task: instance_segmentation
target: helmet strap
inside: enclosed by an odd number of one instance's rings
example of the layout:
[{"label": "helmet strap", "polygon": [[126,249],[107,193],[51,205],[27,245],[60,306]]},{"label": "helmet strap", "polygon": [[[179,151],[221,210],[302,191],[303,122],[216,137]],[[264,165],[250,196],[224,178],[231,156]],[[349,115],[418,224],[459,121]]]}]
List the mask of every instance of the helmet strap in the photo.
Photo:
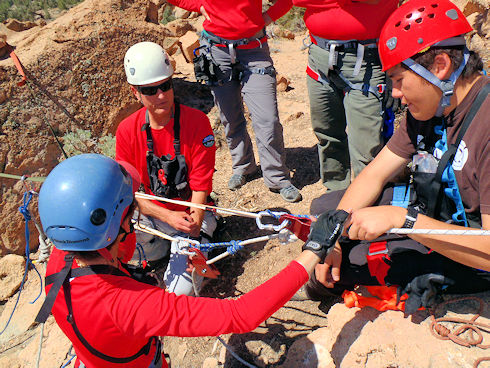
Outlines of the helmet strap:
[{"label": "helmet strap", "polygon": [[450,105],[450,100],[454,92],[454,87],[457,80],[461,74],[469,59],[469,50],[464,46],[463,53],[463,60],[458,69],[453,72],[449,78],[445,80],[441,80],[427,69],[410,58],[406,59],[402,63],[418,75],[437,87],[442,91],[441,99],[435,116],[439,117],[442,116],[444,109]]}]

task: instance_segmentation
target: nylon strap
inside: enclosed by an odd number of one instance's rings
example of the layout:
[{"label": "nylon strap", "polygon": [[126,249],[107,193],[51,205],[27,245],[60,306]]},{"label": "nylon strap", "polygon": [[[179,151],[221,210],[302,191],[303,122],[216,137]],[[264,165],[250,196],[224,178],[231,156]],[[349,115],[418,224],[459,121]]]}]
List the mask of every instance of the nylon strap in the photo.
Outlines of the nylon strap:
[{"label": "nylon strap", "polygon": [[465,117],[455,142],[449,146],[447,151],[443,155],[438,165],[436,173],[436,179],[434,182],[437,189],[437,200],[429,203],[429,214],[433,215],[439,212],[442,204],[443,189],[442,186],[442,176],[444,171],[448,164],[452,165],[452,163],[460,143],[469,126],[490,92],[490,83],[487,83],[480,91],[473,103],[468,113]]},{"label": "nylon strap", "polygon": [[[174,143],[173,141],[175,152],[175,156],[180,155],[180,105],[176,100],[174,103],[175,108],[174,111],[174,127],[173,125],[174,133]],[[146,110],[145,119],[145,124],[142,126],[141,131],[146,130],[147,136],[147,146],[149,151],[153,154],[153,139],[152,137],[150,123],[148,110]]]}]

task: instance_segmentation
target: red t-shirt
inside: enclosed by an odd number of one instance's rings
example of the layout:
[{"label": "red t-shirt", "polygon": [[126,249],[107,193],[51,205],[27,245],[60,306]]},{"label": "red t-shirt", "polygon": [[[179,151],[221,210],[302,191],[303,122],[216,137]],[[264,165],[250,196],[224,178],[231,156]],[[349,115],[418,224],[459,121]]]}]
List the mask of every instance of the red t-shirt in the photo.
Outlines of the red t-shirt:
[{"label": "red t-shirt", "polygon": [[[262,16],[262,0],[169,0],[169,2],[179,7],[192,11],[200,12],[200,7],[203,6],[212,21],[206,20],[203,24],[204,29],[216,35],[226,39],[235,40],[243,38],[248,38],[253,36],[264,27],[264,22]],[[292,5],[290,0],[277,0],[274,5],[269,8],[267,13],[273,21],[279,18],[288,12]]]},{"label": "red t-shirt", "polygon": [[398,0],[380,0],[378,4],[373,5],[347,0],[292,0],[293,5],[306,8],[304,19],[306,26],[311,34],[327,39],[336,40],[362,40],[375,39],[379,37],[382,27],[389,16],[398,7]]},{"label": "red t-shirt", "polygon": [[[128,277],[112,275],[91,275],[78,277],[70,280],[73,312],[74,320],[83,337],[97,350],[107,355],[115,357],[128,357],[138,352],[151,336],[179,336],[183,337],[214,336],[229,333],[244,333],[252,330],[288,301],[294,294],[308,279],[308,275],[303,266],[293,260],[283,271],[268,281],[237,299],[229,299],[197,298],[169,293],[160,288],[138,282]],[[68,314],[62,287],[53,307],[52,312],[60,328],[73,344],[77,356],[88,368],[99,367],[115,368],[128,367],[148,367],[155,354],[155,345],[151,350],[149,355],[144,355],[127,364],[114,364],[98,358],[90,353],[77,338],[66,318]],[[46,276],[60,271],[64,265],[64,252],[54,248],[47,267]],[[52,285],[46,285],[47,293]],[[163,358],[163,367],[167,366]]]},{"label": "red t-shirt", "polygon": [[[192,191],[212,191],[212,179],[214,171],[216,147],[214,143],[214,136],[208,118],[203,112],[180,104],[180,136],[181,154],[184,155],[188,171],[189,186]],[[148,150],[146,139],[147,137],[146,130],[140,131],[145,121],[146,108],[141,108],[120,123],[116,133],[116,159],[129,162],[136,168],[140,175],[146,193],[151,194],[150,185],[146,161],[146,154]],[[173,145],[174,137],[174,120],[173,118],[160,130],[151,129],[153,141],[154,154],[159,157],[169,154],[175,158],[175,150]],[[183,206],[155,201],[155,203],[172,210],[186,210]]]}]

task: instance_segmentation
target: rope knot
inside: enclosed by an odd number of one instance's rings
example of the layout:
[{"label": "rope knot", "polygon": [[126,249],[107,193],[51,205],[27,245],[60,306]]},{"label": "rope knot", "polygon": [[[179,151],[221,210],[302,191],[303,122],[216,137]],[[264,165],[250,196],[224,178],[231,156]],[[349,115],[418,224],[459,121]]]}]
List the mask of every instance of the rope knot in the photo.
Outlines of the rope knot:
[{"label": "rope knot", "polygon": [[440,324],[435,324],[434,327],[435,331],[441,336],[444,337],[448,337],[451,332],[448,328]]},{"label": "rope knot", "polygon": [[227,250],[230,255],[235,253],[242,249],[243,247],[241,244],[241,242],[236,240],[233,240],[229,242],[230,246],[226,248],[228,249]]}]

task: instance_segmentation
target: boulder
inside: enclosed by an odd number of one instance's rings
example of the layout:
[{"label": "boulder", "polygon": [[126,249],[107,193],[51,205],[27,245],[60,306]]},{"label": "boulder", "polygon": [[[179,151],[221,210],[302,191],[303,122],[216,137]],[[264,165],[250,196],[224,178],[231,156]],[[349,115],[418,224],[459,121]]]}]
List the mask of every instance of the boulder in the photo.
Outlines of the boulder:
[{"label": "boulder", "polygon": [[188,19],[192,12],[178,7],[176,7],[173,13],[176,19]]},{"label": "boulder", "polygon": [[281,92],[285,92],[290,84],[290,81],[285,77],[281,75],[277,75],[277,90]]},{"label": "boulder", "polygon": [[146,15],[146,21],[149,22],[156,24],[159,24],[160,17],[159,14],[159,10],[162,6],[164,2],[164,0],[152,0],[148,2]]},{"label": "boulder", "polygon": [[186,34],[179,39],[181,46],[181,50],[183,55],[187,62],[188,63],[192,62],[192,61],[194,57],[193,52],[195,48],[199,47],[199,39],[197,35],[194,31],[188,31]]},{"label": "boulder", "polygon": [[168,35],[172,37],[180,37],[184,36],[187,32],[192,31],[196,32],[196,29],[189,22],[189,21],[181,19],[177,19],[175,20],[170,22],[165,25],[164,27]]},{"label": "boulder", "polygon": [[4,301],[11,297],[19,288],[22,280],[25,267],[25,262],[24,257],[18,255],[10,254],[0,259],[0,301]]},{"label": "boulder", "polygon": [[294,39],[295,37],[294,33],[286,29],[282,28],[278,26],[274,26],[272,30],[275,37],[277,37],[289,39]]},{"label": "boulder", "polygon": [[38,24],[34,22],[30,21],[26,21],[22,22],[15,19],[7,19],[4,23],[6,27],[7,28],[13,31],[18,32],[24,31],[34,27],[38,26]]}]

